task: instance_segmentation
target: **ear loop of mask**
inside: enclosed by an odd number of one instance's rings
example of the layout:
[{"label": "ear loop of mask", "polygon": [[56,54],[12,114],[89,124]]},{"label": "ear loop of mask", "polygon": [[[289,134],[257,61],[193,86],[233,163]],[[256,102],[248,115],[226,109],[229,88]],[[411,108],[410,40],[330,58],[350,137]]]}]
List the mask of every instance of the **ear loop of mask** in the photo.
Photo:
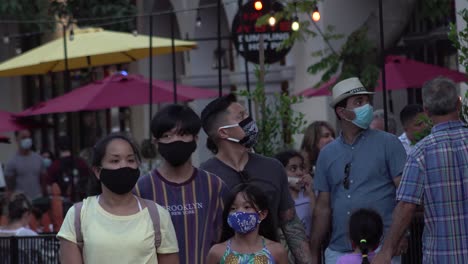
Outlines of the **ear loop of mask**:
[{"label": "ear loop of mask", "polygon": [[[233,125],[228,125],[219,127],[218,130],[219,131],[220,129],[224,129],[231,128],[239,126],[239,124],[231,124]],[[241,142],[240,141],[239,139],[229,137],[225,139],[227,139],[227,140],[237,143]]]}]

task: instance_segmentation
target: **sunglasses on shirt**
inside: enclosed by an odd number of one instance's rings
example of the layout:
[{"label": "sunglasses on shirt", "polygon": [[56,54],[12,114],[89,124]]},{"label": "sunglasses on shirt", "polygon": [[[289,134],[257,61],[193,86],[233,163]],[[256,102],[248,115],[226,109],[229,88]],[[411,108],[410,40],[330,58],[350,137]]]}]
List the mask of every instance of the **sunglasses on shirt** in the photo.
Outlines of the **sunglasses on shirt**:
[{"label": "sunglasses on shirt", "polygon": [[343,183],[343,187],[347,190],[349,190],[350,181],[349,179],[351,163],[347,163],[345,166],[344,171],[345,177],[344,175]]}]

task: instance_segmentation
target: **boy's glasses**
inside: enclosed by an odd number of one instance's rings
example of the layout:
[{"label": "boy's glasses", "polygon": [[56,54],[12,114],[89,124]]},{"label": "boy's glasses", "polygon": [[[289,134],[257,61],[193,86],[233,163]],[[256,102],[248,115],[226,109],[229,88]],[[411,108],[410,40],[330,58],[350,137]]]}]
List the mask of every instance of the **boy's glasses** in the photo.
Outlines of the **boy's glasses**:
[{"label": "boy's glasses", "polygon": [[343,185],[346,190],[350,189],[349,188],[350,182],[349,178],[351,163],[347,163],[345,166],[344,171],[345,176],[343,180]]}]

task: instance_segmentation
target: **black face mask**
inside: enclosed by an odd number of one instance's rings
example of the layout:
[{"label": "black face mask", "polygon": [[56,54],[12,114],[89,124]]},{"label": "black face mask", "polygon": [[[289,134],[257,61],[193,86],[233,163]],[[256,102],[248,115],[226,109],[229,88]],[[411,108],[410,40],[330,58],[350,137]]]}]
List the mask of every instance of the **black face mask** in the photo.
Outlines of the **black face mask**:
[{"label": "black face mask", "polygon": [[111,192],[122,195],[128,193],[133,189],[139,178],[140,172],[138,168],[123,167],[118,169],[109,169],[101,168],[100,175],[100,180]]},{"label": "black face mask", "polygon": [[162,157],[174,167],[177,167],[183,164],[190,158],[192,154],[195,150],[197,146],[195,141],[193,140],[189,142],[180,141],[176,141],[169,143],[164,143],[158,142],[158,150]]}]

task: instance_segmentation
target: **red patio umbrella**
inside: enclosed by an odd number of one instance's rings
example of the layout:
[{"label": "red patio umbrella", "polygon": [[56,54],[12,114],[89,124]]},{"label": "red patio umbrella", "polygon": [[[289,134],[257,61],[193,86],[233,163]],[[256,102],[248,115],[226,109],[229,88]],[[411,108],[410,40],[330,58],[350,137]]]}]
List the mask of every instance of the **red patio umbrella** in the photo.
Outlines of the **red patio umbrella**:
[{"label": "red patio umbrella", "polygon": [[307,88],[307,89],[300,91],[297,95],[306,97],[323,96],[331,95],[331,89],[332,87],[336,82],[338,78],[337,76],[331,78],[320,86],[316,88],[316,87]]},{"label": "red patio umbrella", "polygon": [[[411,88],[418,88],[424,85],[428,81],[440,76],[448,78],[457,83],[467,81],[467,77],[465,73],[450,69],[409,59],[404,56],[386,56],[386,63],[385,65],[387,90],[395,90]],[[376,91],[382,90],[381,79],[379,81]]]},{"label": "red patio umbrella", "polygon": [[[386,73],[386,81],[387,85],[386,87],[388,91],[412,88],[419,88],[426,82],[437,77],[441,76],[449,78],[456,82],[468,81],[466,74],[458,71],[409,59],[405,57],[391,55],[393,56],[387,56],[385,65]],[[299,94],[308,97],[330,95],[332,86],[336,83],[338,77],[334,77],[318,88],[311,87],[300,92]],[[378,85],[375,90],[378,91],[382,91],[381,80],[379,78]]]},{"label": "red patio umbrella", "polygon": [[5,143],[9,144],[10,142],[10,138],[6,136],[0,135],[0,143]]},{"label": "red patio umbrella", "polygon": [[[26,116],[44,114],[69,112],[105,109],[113,107],[123,107],[143,104],[147,104],[149,100],[149,82],[140,75],[126,75],[116,74],[103,79],[73,90],[63,95],[38,104],[18,114],[20,116]],[[216,97],[218,92],[210,90],[182,85],[177,85],[177,102],[190,101],[196,99]],[[153,81],[152,103],[172,102],[173,98],[172,82],[158,81]]]},{"label": "red patio umbrella", "polygon": [[15,119],[14,114],[9,112],[0,110],[0,132],[9,132],[16,131],[30,128],[32,128],[23,122],[18,121],[20,120]]}]

